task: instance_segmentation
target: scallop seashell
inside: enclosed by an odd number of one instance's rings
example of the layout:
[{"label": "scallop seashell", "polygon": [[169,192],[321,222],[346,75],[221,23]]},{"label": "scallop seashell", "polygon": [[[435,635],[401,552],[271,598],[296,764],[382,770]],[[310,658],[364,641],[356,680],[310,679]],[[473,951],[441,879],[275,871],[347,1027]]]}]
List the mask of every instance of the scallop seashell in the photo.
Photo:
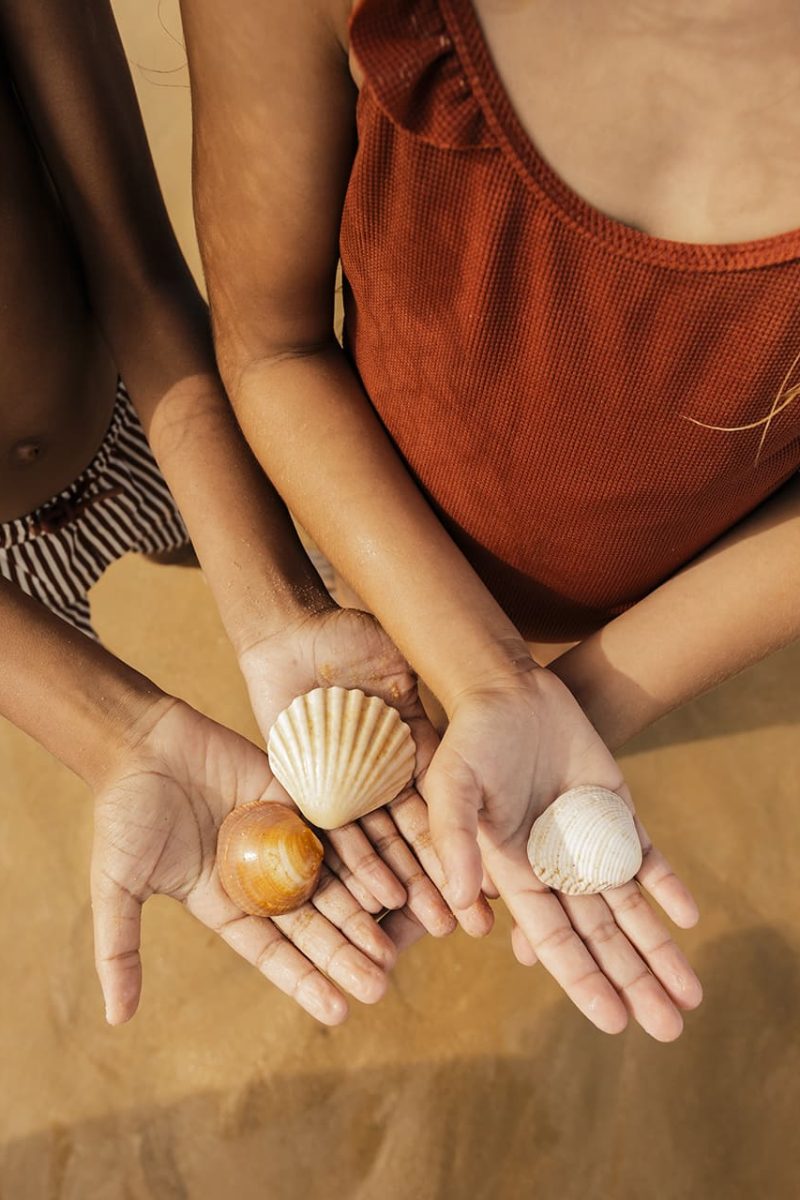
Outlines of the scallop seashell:
[{"label": "scallop seashell", "polygon": [[292,911],[307,901],[316,888],[323,857],[323,847],[316,835],[294,811],[283,804],[257,800],[234,808],[220,827],[217,845],[217,867],[222,884],[229,897],[246,913],[256,916],[274,916]]},{"label": "scallop seashell", "polygon": [[376,697],[368,697],[361,689],[320,688],[298,697],[277,718],[268,737],[268,753],[272,771],[309,821],[320,828],[333,829],[355,820],[393,800],[413,778],[416,749],[409,729],[395,709]]},{"label": "scallop seashell", "polygon": [[571,789],[557,798],[533,824],[527,847],[528,857],[536,877],[548,887],[569,895],[597,893],[626,883],[636,875],[642,863],[642,851],[631,811],[619,795],[601,787],[589,785]]}]

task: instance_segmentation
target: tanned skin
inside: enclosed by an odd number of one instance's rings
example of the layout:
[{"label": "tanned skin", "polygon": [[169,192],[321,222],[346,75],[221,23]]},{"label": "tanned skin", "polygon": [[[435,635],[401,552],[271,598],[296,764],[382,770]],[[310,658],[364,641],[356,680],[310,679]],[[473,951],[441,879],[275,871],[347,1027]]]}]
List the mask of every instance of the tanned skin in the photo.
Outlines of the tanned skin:
[{"label": "tanned skin", "polygon": [[[5,62],[0,90],[0,220],[4,239],[0,279],[0,518],[20,517],[69,484],[91,460],[109,424],[117,373],[122,374],[164,476],[178,503],[241,666],[264,738],[279,711],[296,695],[324,683],[364,687],[396,705],[416,733],[421,757],[435,742],[406,662],[369,615],[337,608],[310,563],[282,504],[242,439],[215,367],[206,309],[178,248],[160,194],[124,54],[107,0],[0,0],[0,45]],[[425,804],[411,787],[388,809],[330,835],[325,885],[296,916],[268,921],[243,916],[221,891],[215,868],[216,832],[230,807],[264,794],[287,802],[261,751],[180,702],[0,579],[0,713],[32,735],[86,780],[95,795],[96,835],[92,872],[96,957],[110,1022],[120,1023],[136,1012],[141,984],[140,906],[154,891],[172,895],[317,1019],[334,1024],[346,1016],[345,992],[368,1004],[380,997],[397,947],[424,929],[438,936],[457,924],[434,881],[444,882],[429,836]],[[477,936],[491,928],[491,911],[482,899],[458,915],[464,927]],[[385,907],[399,910],[379,928],[370,916]]]}]

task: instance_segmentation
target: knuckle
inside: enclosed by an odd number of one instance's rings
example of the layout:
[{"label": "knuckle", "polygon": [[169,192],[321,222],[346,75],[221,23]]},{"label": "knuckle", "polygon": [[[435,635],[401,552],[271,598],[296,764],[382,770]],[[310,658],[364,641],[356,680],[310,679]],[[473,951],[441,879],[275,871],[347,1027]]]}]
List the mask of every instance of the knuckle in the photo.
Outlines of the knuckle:
[{"label": "knuckle", "polygon": [[139,960],[139,953],[138,949],[131,949],[113,953],[103,954],[97,958],[98,965],[107,965],[112,964],[117,967],[124,967],[136,965]]},{"label": "knuckle", "polygon": [[255,967],[263,974],[268,975],[274,963],[275,959],[283,947],[284,943],[282,937],[276,937],[270,939],[257,956],[254,963]]},{"label": "knuckle", "polygon": [[573,936],[573,932],[572,927],[568,924],[558,926],[542,938],[532,943],[533,949],[538,953],[542,951],[546,953],[556,951],[569,942]]},{"label": "knuckle", "polygon": [[323,969],[329,976],[332,972],[331,970],[337,959],[345,949],[349,948],[349,944],[346,940],[341,939],[332,947],[326,956]]},{"label": "knuckle", "polygon": [[587,936],[584,940],[589,942],[597,946],[607,943],[620,936],[621,932],[619,928],[613,920],[609,919],[598,923]]},{"label": "knuckle", "polygon": [[373,844],[378,855],[383,856],[389,853],[395,847],[401,843],[401,839],[396,832],[390,832],[376,838]]},{"label": "knuckle", "polygon": [[570,990],[574,991],[582,988],[587,984],[597,980],[601,973],[597,966],[593,965],[582,974],[570,982]]},{"label": "knuckle", "polygon": [[316,975],[316,971],[314,967],[309,965],[307,969],[299,973],[295,978],[290,993],[294,999],[298,999],[301,993],[312,980],[312,978]]},{"label": "knuckle", "polygon": [[[416,895],[423,889],[427,890],[434,889],[427,876],[423,871],[419,870],[403,878],[404,885],[410,896],[413,892]],[[430,884],[430,888],[425,887]]]},{"label": "knuckle", "polygon": [[628,981],[623,985],[622,990],[626,992],[630,992],[643,983],[651,981],[655,978],[646,966],[642,965],[642,968]]},{"label": "knuckle", "polygon": [[639,913],[648,907],[639,889],[635,885],[628,894],[620,903],[615,906],[616,913],[621,916]]},{"label": "knuckle", "polygon": [[354,869],[356,875],[365,875],[373,877],[377,875],[382,875],[384,867],[378,856],[374,851],[370,850],[359,859]]}]

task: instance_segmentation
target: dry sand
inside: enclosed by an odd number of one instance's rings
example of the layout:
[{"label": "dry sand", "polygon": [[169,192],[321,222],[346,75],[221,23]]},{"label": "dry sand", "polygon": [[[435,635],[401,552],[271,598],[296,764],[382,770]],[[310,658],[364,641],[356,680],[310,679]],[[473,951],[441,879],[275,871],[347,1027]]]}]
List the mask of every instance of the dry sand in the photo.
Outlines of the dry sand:
[{"label": "dry sand", "polygon": [[[145,991],[140,1013],[127,1028],[107,1029],[93,972],[87,877],[92,815],[86,789],[23,735],[0,724],[0,754],[5,782],[0,818],[0,971],[0,1200],[496,1200],[761,1200],[795,1200],[800,1194],[800,1021],[800,910],[798,793],[800,786],[800,646],[795,646],[659,724],[625,757],[625,770],[651,832],[695,889],[704,915],[698,930],[678,935],[704,980],[707,998],[676,1045],[659,1046],[634,1029],[613,1040],[592,1030],[539,967],[525,971],[511,958],[504,916],[489,941],[476,945],[462,935],[414,947],[397,968],[389,997],[376,1009],[361,1009],[336,1031],[319,1028],[171,901],[156,898],[144,908]],[[212,716],[256,737],[235,664],[199,574],[130,560],[117,565],[96,589],[96,623],[110,647]],[[116,2],[132,61],[171,74],[137,71],[137,80],[169,204],[194,264],[188,177],[188,98],[182,52],[158,27],[156,0]],[[177,36],[175,4],[161,4],[164,21]]]}]

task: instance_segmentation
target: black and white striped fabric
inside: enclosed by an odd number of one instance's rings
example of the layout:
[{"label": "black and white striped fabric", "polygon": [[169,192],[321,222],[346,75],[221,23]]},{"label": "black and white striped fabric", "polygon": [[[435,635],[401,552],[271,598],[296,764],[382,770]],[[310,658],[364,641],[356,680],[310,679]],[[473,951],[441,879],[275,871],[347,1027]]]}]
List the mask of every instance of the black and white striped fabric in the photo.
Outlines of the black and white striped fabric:
[{"label": "black and white striped fabric", "polygon": [[94,459],[73,484],[33,513],[0,525],[0,574],[87,635],[97,638],[91,623],[88,592],[110,564],[130,551],[149,554],[176,550],[189,544],[188,534],[173,499],[153,457],[124,385],[120,381],[109,429]]}]

